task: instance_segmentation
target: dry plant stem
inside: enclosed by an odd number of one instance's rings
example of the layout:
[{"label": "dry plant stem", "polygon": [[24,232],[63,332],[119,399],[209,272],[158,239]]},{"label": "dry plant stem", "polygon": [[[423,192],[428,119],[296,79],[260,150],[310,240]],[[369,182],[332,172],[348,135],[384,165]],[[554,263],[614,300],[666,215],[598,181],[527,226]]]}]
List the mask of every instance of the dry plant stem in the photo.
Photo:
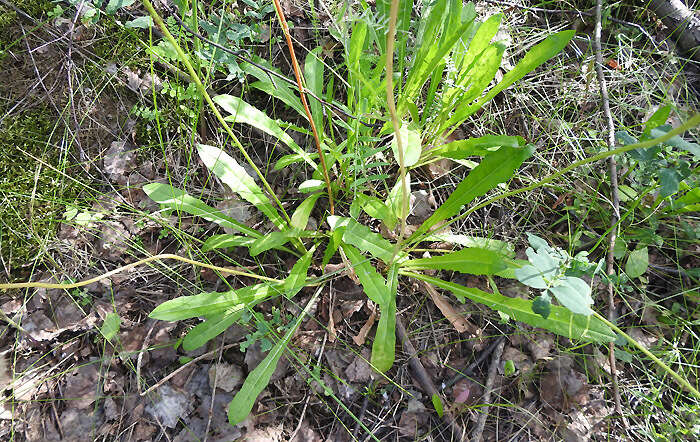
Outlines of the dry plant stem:
[{"label": "dry plant stem", "polygon": [[686,380],[638,342],[615,325],[596,312],[592,314],[615,332],[622,336],[630,343],[638,349],[658,365],[680,385],[697,398],[700,399],[700,392]]},{"label": "dry plant stem", "polygon": [[[614,323],[614,288],[611,276],[615,274],[614,263],[614,250],[617,233],[617,226],[620,216],[617,168],[615,156],[608,157],[612,205],[613,210],[610,223],[611,228],[606,259],[606,270],[609,280],[607,285],[608,299],[608,320]],[[594,47],[596,60],[595,67],[600,90],[601,99],[607,127],[607,142],[608,150],[613,150],[615,145],[614,124],[610,109],[607,85],[602,67],[603,65],[601,38],[602,30],[602,0],[596,0],[595,19]],[[625,428],[629,427],[627,419],[623,416],[616,368],[615,349],[615,342],[610,342],[609,347],[609,361],[611,372],[612,392],[616,413],[622,417],[622,421]]]},{"label": "dry plant stem", "polygon": [[276,279],[250,273],[213,265],[172,254],[158,254],[118,268],[89,279],[74,283],[65,284],[55,283],[31,282],[18,283],[0,284],[0,290],[18,289],[25,288],[69,289],[85,286],[116,274],[153,261],[164,259],[171,259],[225,273],[248,277],[270,282],[279,283],[283,281]]},{"label": "dry plant stem", "polygon": [[577,161],[558,171],[542,178],[537,182],[525,187],[506,192],[488,199],[482,203],[472,207],[449,221],[424,233],[417,236],[413,235],[405,241],[418,244],[425,237],[431,234],[435,231],[441,230],[474,212],[497,201],[522,193],[528,192],[537,188],[545,185],[581,166],[599,161],[609,157],[633,150],[651,147],[664,142],[700,124],[700,113],[696,113],[682,125],[657,138],[641,142],[631,145],[622,146],[612,150],[607,150],[587,158]]},{"label": "dry plant stem", "polygon": [[334,208],[333,195],[329,176],[318,133],[310,110],[306,99],[305,88],[303,82],[301,72],[295,54],[291,37],[285,16],[281,6],[278,0],[274,0],[274,5],[286,39],[298,88],[303,106],[308,118],[313,134],[322,170],[326,184],[329,200],[330,214],[334,215]]},{"label": "dry plant stem", "polygon": [[217,108],[190,62],[189,59],[167,28],[159,14],[158,14],[149,0],[143,0],[143,4],[151,16],[155,23],[161,30],[166,39],[175,49],[181,61],[185,66],[191,78],[194,82],[198,90],[207,102],[215,116],[233,142],[245,159],[255,171],[269,195],[279,207],[287,223],[290,223],[290,219],[281,202],[277,197],[262,173],[253,161]]},{"label": "dry plant stem", "polygon": [[[400,316],[396,315],[396,333],[397,337],[402,344],[403,351],[407,354],[409,358],[408,362],[412,370],[425,393],[429,397],[440,396],[430,376],[417,356],[417,352],[415,348],[408,337],[405,326]],[[443,419],[450,427],[454,433],[455,440],[464,440],[464,431],[456,421],[449,410],[446,407],[443,411]]]},{"label": "dry plant stem", "polygon": [[400,249],[406,229],[406,224],[408,200],[408,196],[406,190],[406,171],[405,167],[402,142],[400,134],[400,123],[397,116],[393,91],[393,62],[395,39],[399,0],[392,0],[390,11],[389,30],[388,28],[386,51],[386,92],[387,104],[391,119],[398,150],[398,159],[400,171],[401,195],[401,225],[394,255],[395,257]]},{"label": "dry plant stem", "polygon": [[489,404],[491,400],[491,396],[498,366],[499,366],[504,347],[505,340],[500,340],[494,351],[492,361],[489,370],[482,401],[486,405],[479,410],[481,414],[479,416],[472,440],[474,442],[479,442],[481,441],[487,418],[489,414]]}]

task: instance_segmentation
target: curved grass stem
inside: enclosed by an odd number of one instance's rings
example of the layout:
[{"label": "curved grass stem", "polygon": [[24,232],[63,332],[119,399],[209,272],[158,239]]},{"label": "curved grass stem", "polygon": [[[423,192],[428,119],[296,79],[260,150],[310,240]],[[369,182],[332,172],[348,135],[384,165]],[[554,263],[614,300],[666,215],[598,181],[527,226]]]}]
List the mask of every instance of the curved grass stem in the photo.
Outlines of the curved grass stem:
[{"label": "curved grass stem", "polygon": [[160,254],[149,257],[140,260],[118,268],[89,279],[73,283],[66,284],[56,283],[33,282],[11,283],[0,284],[0,290],[4,290],[28,288],[69,289],[77,288],[91,284],[113,275],[153,261],[164,259],[171,259],[206,268],[224,273],[248,277],[268,282],[281,283],[282,281],[277,279],[242,271],[213,265],[183,257],[175,254]]}]

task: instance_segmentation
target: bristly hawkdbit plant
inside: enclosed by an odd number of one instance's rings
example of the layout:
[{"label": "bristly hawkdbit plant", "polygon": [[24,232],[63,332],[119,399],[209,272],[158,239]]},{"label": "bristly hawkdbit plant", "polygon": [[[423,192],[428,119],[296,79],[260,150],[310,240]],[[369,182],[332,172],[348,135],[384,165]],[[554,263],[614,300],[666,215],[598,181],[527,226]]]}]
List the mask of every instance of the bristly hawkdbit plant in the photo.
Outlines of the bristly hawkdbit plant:
[{"label": "bristly hawkdbit plant", "polygon": [[[294,65],[300,96],[287,84],[272,81],[270,76],[257,66],[242,63],[241,68],[259,80],[251,85],[281,100],[311,124],[318,151],[310,154],[285,131],[295,130],[308,135],[308,130],[272,118],[238,97],[223,94],[210,98],[202,91],[229,136],[257,172],[255,165],[230,130],[229,124],[249,124],[275,138],[292,150],[275,164],[277,170],[302,161],[312,169],[312,178],[299,184],[299,191],[308,195],[289,217],[262,175],[258,172],[267,194],[232,156],[219,147],[198,144],[199,156],[208,169],[235,193],[261,211],[274,224],[274,232],[261,232],[244,225],[177,188],[155,183],[144,186],[145,193],[164,208],[196,215],[238,232],[207,237],[203,251],[245,246],[253,257],[274,249],[298,256],[297,261],[284,281],[263,280],[258,284],[224,292],[181,297],[159,304],[150,317],[171,321],[200,317],[205,320],[188,332],[183,341],[184,350],[197,349],[238,321],[257,304],[278,295],[293,298],[304,286],[322,286],[329,275],[310,279],[307,274],[317,250],[322,250],[321,269],[339,252],[348,270],[356,276],[368,297],[379,306],[380,316],[372,346],[371,366],[382,374],[390,369],[394,363],[396,299],[400,276],[421,280],[453,293],[459,299],[482,303],[515,319],[572,339],[603,343],[615,341],[617,328],[593,312],[590,285],[568,273],[573,262],[584,258],[571,256],[531,234],[528,263],[515,259],[511,249],[500,242],[471,238],[471,246],[437,256],[416,259],[410,252],[419,242],[445,240],[438,231],[460,216],[463,207],[511,178],[535,148],[519,136],[496,135],[446,142],[445,137],[504,89],[560,52],[575,34],[571,30],[553,34],[529,50],[510,72],[490,88],[505,49],[501,42],[492,43],[501,19],[498,14],[478,23],[473,4],[462,5],[461,0],[438,0],[422,9],[414,45],[407,45],[412,1],[379,1],[376,15],[367,9],[345,29],[335,29],[335,37],[343,44],[348,78],[337,78],[345,87],[348,102],[332,104],[365,120],[342,120],[325,111],[318,100],[306,101],[304,89],[332,100],[335,76],[326,81],[320,47],[307,55],[303,73]],[[478,157],[482,159],[435,212],[405,239],[411,169],[443,157],[458,160]],[[277,342],[263,362],[251,372],[229,406],[229,420],[233,425],[246,418],[301,321],[301,315]],[[441,270],[516,279],[543,292],[534,300],[519,299],[464,286],[421,272]],[[328,231],[306,231],[309,217],[320,199],[336,200],[343,213],[327,214],[318,224],[328,226]],[[389,231],[399,229],[394,243],[357,221],[360,211],[383,223]],[[381,185],[391,177],[383,172],[391,165],[378,156],[390,147],[400,171],[393,186]],[[399,72],[393,73],[394,36],[399,35],[401,52]],[[278,7],[278,18],[287,33],[283,12]],[[160,25],[161,20],[150,7],[154,20]],[[166,31],[170,43],[182,52]],[[384,142],[384,135],[391,135],[391,143]],[[229,115],[222,117],[216,106]]]},{"label": "bristly hawkdbit plant", "polygon": [[[605,343],[617,340],[617,333],[636,343],[594,311],[590,286],[572,272],[574,264],[584,262],[583,256],[572,257],[531,234],[528,261],[516,260],[513,247],[500,241],[441,233],[446,226],[497,200],[533,190],[582,165],[666,141],[700,123],[700,115],[695,115],[684,125],[651,139],[603,152],[578,161],[524,188],[507,191],[463,211],[464,207],[511,179],[535,149],[520,136],[493,135],[446,142],[448,135],[503,90],[559,53],[574,36],[573,30],[554,33],[530,49],[515,66],[491,87],[504,55],[504,44],[492,41],[500,27],[500,14],[478,22],[473,4],[455,0],[438,0],[423,7],[417,23],[411,23],[412,0],[377,0],[376,12],[367,8],[332,31],[343,48],[346,76],[326,76],[320,47],[308,52],[302,69],[295,69],[299,87],[332,102],[333,106],[359,118],[342,119],[324,110],[322,102],[303,99],[286,83],[276,82],[259,66],[274,70],[265,60],[240,64],[240,69],[258,79],[251,86],[276,97],[313,125],[317,151],[310,153],[286,132],[292,130],[309,136],[310,130],[274,119],[237,96],[209,95],[195,67],[148,0],[144,4],[230,140],[258,177],[262,186],[222,147],[197,144],[198,155],[208,170],[233,192],[263,213],[274,228],[268,232],[249,227],[182,190],[160,182],[145,185],[142,190],[165,211],[186,212],[236,232],[207,237],[201,249],[207,251],[244,247],[253,258],[275,250],[297,258],[285,279],[275,279],[261,273],[237,272],[260,282],[237,289],[179,297],[162,303],[149,316],[166,321],[203,318],[181,341],[185,351],[199,348],[237,322],[256,317],[255,305],[281,295],[291,300],[305,287],[316,287],[305,309],[276,341],[265,359],[250,373],[229,406],[229,420],[233,425],[246,419],[300,324],[332,274],[309,278],[310,266],[323,268],[338,254],[348,272],[356,276],[368,298],[378,305],[380,315],[372,346],[371,366],[383,374],[394,364],[396,305],[400,277],[421,280],[454,294],[460,300],[481,303],[516,320],[576,340]],[[233,132],[231,124],[251,125],[276,139],[291,150],[274,165],[276,170],[301,162],[310,168],[311,178],[299,184],[299,191],[308,196],[289,213]],[[443,203],[412,232],[406,228],[412,169],[439,159],[465,160],[477,158],[478,162]],[[541,293],[535,300],[505,297],[492,285],[493,293],[443,280],[437,270],[520,280]],[[458,246],[455,251],[429,257],[415,257],[413,251],[421,242],[448,241]],[[699,398],[700,392],[645,349],[645,353]],[[360,222],[362,212],[386,227],[386,238]],[[198,265],[202,263],[171,255],[157,255],[128,266],[163,258],[172,258]],[[317,231],[308,230],[308,222],[312,212],[321,213]],[[336,201],[336,213],[327,213],[320,200]],[[346,102],[332,101],[341,83]],[[278,9],[278,19],[286,30],[283,13]],[[388,173],[396,163],[399,174]],[[392,51],[396,38],[399,57]],[[321,378],[313,377],[324,388]]]}]

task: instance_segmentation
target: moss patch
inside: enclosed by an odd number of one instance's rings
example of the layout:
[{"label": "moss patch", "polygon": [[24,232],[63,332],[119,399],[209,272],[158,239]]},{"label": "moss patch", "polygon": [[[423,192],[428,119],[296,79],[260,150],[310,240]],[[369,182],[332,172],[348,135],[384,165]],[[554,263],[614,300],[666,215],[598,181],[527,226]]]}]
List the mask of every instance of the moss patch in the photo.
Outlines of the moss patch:
[{"label": "moss patch", "polygon": [[45,238],[53,238],[65,209],[65,204],[76,199],[83,187],[66,176],[76,177],[77,169],[69,170],[60,148],[50,143],[56,120],[52,112],[45,108],[39,108],[34,110],[8,118],[0,126],[0,253],[6,263],[14,269],[34,260],[41,243]]}]

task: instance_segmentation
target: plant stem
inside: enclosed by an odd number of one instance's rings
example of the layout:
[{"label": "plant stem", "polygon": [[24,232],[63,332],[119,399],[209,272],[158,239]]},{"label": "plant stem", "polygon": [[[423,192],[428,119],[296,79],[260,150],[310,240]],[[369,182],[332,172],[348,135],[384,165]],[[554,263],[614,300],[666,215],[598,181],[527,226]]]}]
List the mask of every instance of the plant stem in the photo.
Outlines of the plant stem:
[{"label": "plant stem", "polygon": [[685,379],[676,372],[638,342],[627,334],[614,324],[606,319],[598,313],[594,312],[594,316],[609,327],[614,331],[622,336],[653,361],[677,381],[677,383],[683,387],[700,400],[700,392]]},{"label": "plant stem", "polygon": [[404,160],[403,149],[400,131],[400,123],[397,116],[393,91],[393,60],[397,18],[398,12],[399,0],[392,0],[390,9],[389,26],[387,37],[386,52],[386,95],[388,108],[393,127],[398,153],[398,158],[400,174],[401,198],[401,224],[398,238],[395,249],[394,256],[396,256],[400,248],[406,229],[406,222],[409,199],[406,186],[406,170]]},{"label": "plant stem", "polygon": [[245,159],[252,167],[260,179],[270,196],[279,207],[288,224],[290,219],[281,202],[278,198],[261,172],[233,132],[230,127],[221,114],[208,93],[197,73],[194,69],[187,56],[169,31],[159,14],[158,14],[149,0],[143,0],[143,4],[155,22],[160,28],[168,42],[173,46],[182,62],[185,66],[191,78],[194,82],[198,90],[207,102],[217,119],[223,127],[228,135],[239,150]]},{"label": "plant stem", "polygon": [[[601,160],[633,150],[651,147],[664,142],[700,124],[700,113],[696,113],[681,126],[670,131],[664,135],[654,139],[648,140],[631,145],[622,146],[613,150],[607,150],[587,158],[578,161],[560,170],[541,179],[536,183],[525,187],[507,192],[493,197],[484,202],[473,207],[458,216],[439,226],[436,230],[442,229],[467,216],[477,210],[495,202],[518,194],[530,191],[547,184],[571,171],[581,166]],[[414,234],[405,241],[411,243],[416,243],[434,232],[430,230],[417,236]]]},{"label": "plant stem", "polygon": [[113,275],[156,260],[165,259],[171,259],[225,273],[248,277],[275,283],[282,283],[283,281],[276,279],[251,273],[213,265],[172,254],[160,254],[149,257],[140,260],[118,268],[89,279],[74,283],[65,284],[57,283],[30,282],[16,283],[0,284],[0,290],[18,289],[25,288],[69,289],[78,288],[96,282]]},{"label": "plant stem", "polygon": [[334,205],[333,196],[330,179],[316,126],[312,117],[306,98],[305,89],[302,76],[295,54],[289,30],[285,16],[281,6],[278,0],[274,0],[274,4],[278,18],[284,32],[291,59],[294,72],[301,100],[310,124],[319,156],[319,158],[327,189],[329,201],[330,214],[334,215]]}]

